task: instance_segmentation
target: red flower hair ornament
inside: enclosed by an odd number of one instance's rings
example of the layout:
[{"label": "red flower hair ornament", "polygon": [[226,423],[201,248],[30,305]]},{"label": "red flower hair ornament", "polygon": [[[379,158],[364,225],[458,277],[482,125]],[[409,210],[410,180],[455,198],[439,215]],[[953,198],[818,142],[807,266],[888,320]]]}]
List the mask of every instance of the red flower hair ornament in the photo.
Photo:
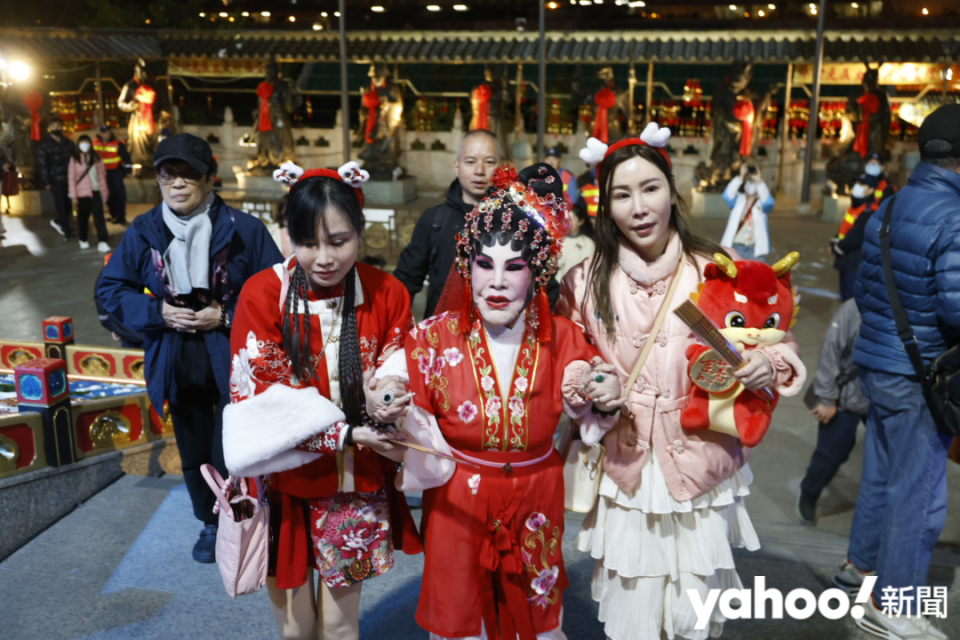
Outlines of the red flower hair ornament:
[{"label": "red flower hair ornament", "polygon": [[489,193],[466,216],[465,226],[457,236],[457,258],[455,264],[457,271],[466,279],[470,278],[472,246],[482,235],[493,230],[493,212],[501,211],[501,231],[508,231],[513,221],[513,207],[523,212],[525,218],[520,220],[513,237],[520,241],[533,224],[534,230],[529,246],[535,253],[530,265],[539,271],[536,287],[544,288],[557,270],[562,241],[571,227],[569,208],[566,198],[557,198],[552,193],[542,197],[534,191],[533,186],[539,179],[551,180],[552,176],[531,179],[528,184],[524,184],[513,167],[500,167],[494,172]]},{"label": "red flower hair ornament", "polygon": [[291,188],[296,184],[304,180],[315,177],[324,177],[338,180],[353,188],[361,206],[365,205],[361,186],[371,178],[368,172],[360,168],[359,164],[355,161],[348,162],[335,170],[326,168],[305,170],[294,163],[289,161],[282,164],[273,174],[274,180],[286,186]]}]

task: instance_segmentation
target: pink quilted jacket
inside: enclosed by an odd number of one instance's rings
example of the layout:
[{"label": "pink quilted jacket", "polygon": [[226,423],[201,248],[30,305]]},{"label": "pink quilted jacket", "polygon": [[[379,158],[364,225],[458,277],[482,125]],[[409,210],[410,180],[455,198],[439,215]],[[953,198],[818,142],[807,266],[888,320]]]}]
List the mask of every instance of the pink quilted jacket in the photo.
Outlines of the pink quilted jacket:
[{"label": "pink quilted jacket", "polygon": [[70,198],[86,198],[93,197],[93,191],[89,173],[96,172],[101,197],[104,203],[109,199],[109,189],[107,183],[106,171],[103,162],[97,158],[94,164],[85,175],[87,166],[71,158],[68,165],[68,189]]}]

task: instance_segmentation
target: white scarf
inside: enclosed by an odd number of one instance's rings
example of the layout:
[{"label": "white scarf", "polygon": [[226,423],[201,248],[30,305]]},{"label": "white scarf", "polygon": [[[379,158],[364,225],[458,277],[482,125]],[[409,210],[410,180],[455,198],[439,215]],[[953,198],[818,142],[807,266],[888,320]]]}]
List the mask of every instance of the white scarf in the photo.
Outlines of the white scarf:
[{"label": "white scarf", "polygon": [[196,210],[185,216],[176,215],[164,201],[162,205],[163,221],[174,237],[164,254],[164,261],[171,288],[178,295],[188,295],[195,289],[209,290],[210,257],[209,253],[212,234],[212,222],[208,215],[214,200],[214,193],[211,192]]},{"label": "white scarf", "polygon": [[634,281],[644,287],[649,287],[673,274],[676,270],[682,248],[682,244],[676,231],[670,230],[671,236],[663,253],[653,261],[648,263],[641,258],[637,252],[624,241],[620,243],[618,260],[621,270]]}]

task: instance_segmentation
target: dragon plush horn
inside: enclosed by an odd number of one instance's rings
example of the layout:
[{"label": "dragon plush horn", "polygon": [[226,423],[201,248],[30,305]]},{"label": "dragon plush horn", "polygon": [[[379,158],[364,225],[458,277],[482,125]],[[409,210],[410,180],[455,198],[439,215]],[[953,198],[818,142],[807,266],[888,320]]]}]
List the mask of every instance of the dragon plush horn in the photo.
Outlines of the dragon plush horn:
[{"label": "dragon plush horn", "polygon": [[773,269],[777,277],[781,277],[790,271],[799,261],[800,256],[798,252],[792,252],[773,265]]},{"label": "dragon plush horn", "polygon": [[722,272],[732,279],[737,277],[738,270],[733,262],[726,256],[720,253],[715,253],[714,258],[715,262]]}]

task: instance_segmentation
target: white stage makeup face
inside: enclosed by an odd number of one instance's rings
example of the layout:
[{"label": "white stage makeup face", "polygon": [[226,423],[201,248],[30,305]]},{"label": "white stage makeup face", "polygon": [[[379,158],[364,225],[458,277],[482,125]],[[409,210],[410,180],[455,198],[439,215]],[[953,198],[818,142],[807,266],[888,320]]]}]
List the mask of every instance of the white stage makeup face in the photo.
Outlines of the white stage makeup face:
[{"label": "white stage makeup face", "polygon": [[487,327],[512,327],[526,307],[533,277],[533,272],[518,250],[514,250],[508,245],[495,244],[490,247],[482,246],[482,251],[474,258],[471,268],[471,281],[473,300],[484,322]]}]

